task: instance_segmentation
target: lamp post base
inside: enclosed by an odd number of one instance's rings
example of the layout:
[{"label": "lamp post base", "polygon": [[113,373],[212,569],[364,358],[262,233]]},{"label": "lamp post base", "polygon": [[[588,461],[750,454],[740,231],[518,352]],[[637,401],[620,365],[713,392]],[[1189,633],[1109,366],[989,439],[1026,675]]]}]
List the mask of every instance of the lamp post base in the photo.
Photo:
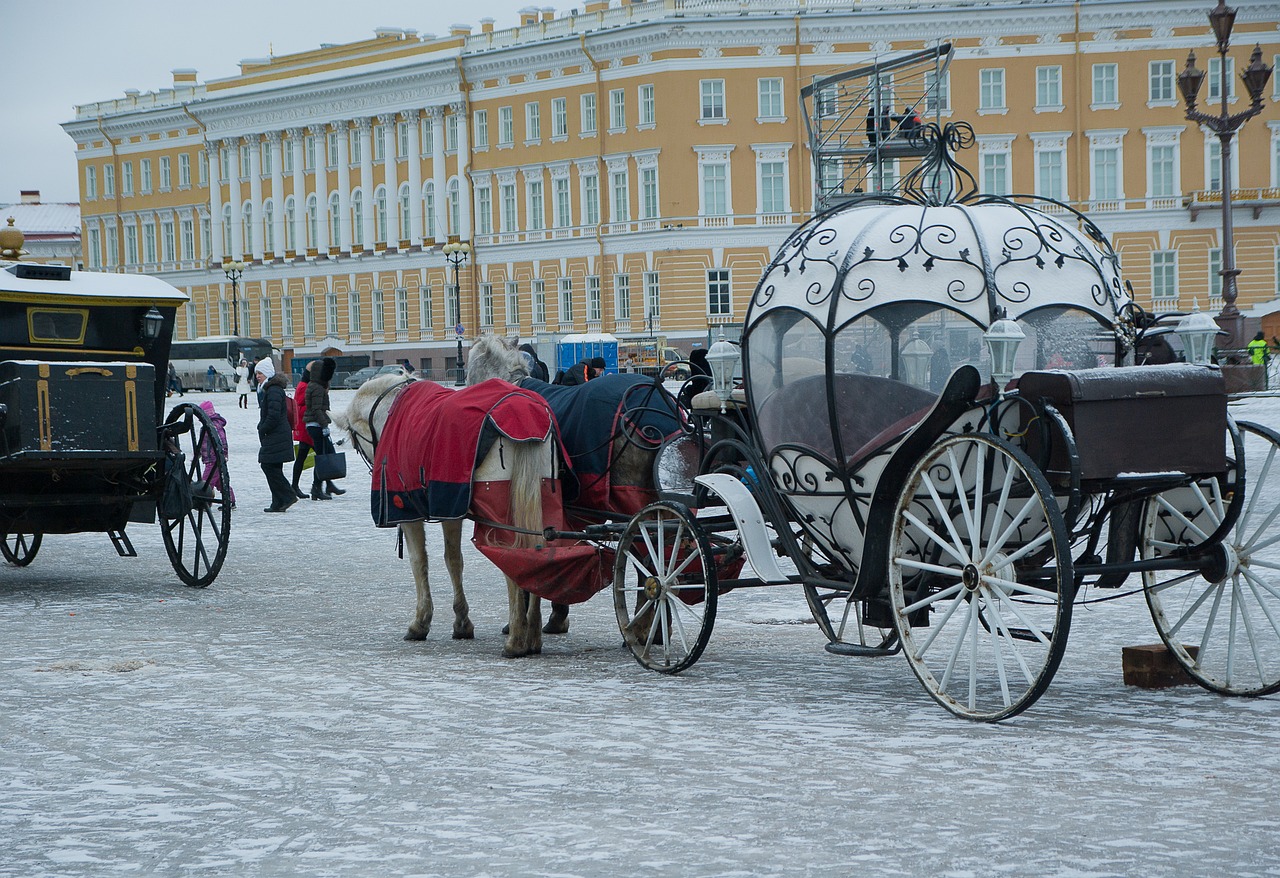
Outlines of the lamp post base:
[{"label": "lamp post base", "polygon": [[455,387],[461,387],[465,386],[465,368],[463,360],[463,351],[461,339],[459,339],[458,344],[456,362],[456,374]]}]

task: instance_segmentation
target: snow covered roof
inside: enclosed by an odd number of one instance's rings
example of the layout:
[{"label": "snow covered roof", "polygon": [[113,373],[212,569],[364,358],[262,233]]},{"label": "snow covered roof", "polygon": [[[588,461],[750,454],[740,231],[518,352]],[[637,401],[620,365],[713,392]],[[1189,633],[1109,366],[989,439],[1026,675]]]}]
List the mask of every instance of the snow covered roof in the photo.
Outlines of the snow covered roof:
[{"label": "snow covered roof", "polygon": [[27,203],[0,204],[0,224],[4,224],[10,216],[14,219],[14,224],[28,240],[51,237],[78,237],[80,233],[80,208],[78,203]]}]

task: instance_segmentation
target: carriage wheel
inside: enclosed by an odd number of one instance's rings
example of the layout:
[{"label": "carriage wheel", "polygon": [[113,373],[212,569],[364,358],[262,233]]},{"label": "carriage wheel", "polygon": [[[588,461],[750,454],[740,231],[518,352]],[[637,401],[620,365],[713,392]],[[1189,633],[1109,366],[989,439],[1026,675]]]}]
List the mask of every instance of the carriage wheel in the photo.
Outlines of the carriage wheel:
[{"label": "carriage wheel", "polygon": [[42,534],[37,532],[32,534],[12,533],[0,534],[0,552],[6,561],[13,565],[21,567],[27,566],[33,561],[39,550],[42,542]]},{"label": "carriage wheel", "polygon": [[674,501],[660,501],[647,506],[632,518],[619,540],[614,570],[613,593],[615,610],[621,632],[631,652],[643,666],[662,673],[675,674],[693,665],[704,651],[714,623],[718,592],[714,558],[707,536],[687,507]]},{"label": "carriage wheel", "polygon": [[[225,560],[230,533],[232,504],[229,495],[230,485],[226,454],[212,422],[201,408],[184,402],[171,410],[162,432],[167,467],[180,467],[180,474],[174,478],[184,479],[190,494],[179,504],[160,502],[158,508],[163,540],[174,570],[187,586],[205,588],[214,581]],[[210,449],[214,458],[209,482],[220,480],[221,490],[210,487],[202,477],[206,467],[200,454],[201,448]]]},{"label": "carriage wheel", "polygon": [[1061,660],[1069,629],[1074,586],[1068,534],[1059,507],[1045,477],[1023,452],[1001,439],[985,434],[964,434],[939,440],[912,468],[898,501],[890,549],[889,590],[893,620],[911,668],[931,696],[953,714],[974,720],[995,721],[1014,716],[1035,702],[1048,686]]},{"label": "carriage wheel", "polygon": [[[1280,453],[1280,434],[1256,424],[1240,422],[1244,463],[1241,496],[1226,496],[1214,478],[1201,483],[1195,506],[1182,505],[1176,516],[1190,533],[1185,541],[1204,542],[1200,535],[1212,533],[1222,521],[1228,521],[1232,501],[1243,502],[1238,517],[1215,552],[1217,562],[1207,574],[1197,571],[1152,571],[1143,574],[1146,597],[1159,635],[1188,674],[1203,687],[1222,694],[1256,696],[1280,691]],[[1143,558],[1157,557],[1169,551],[1169,508],[1158,500],[1148,504],[1141,540]],[[1232,484],[1231,472],[1239,468],[1231,466],[1226,484]]]}]

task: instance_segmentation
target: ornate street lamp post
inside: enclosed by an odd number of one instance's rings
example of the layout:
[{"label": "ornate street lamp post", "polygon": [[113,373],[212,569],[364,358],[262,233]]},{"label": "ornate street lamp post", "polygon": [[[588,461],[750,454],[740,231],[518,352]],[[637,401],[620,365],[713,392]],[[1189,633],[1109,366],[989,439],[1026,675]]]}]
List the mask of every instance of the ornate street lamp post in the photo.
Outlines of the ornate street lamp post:
[{"label": "ornate street lamp post", "polygon": [[248,263],[241,261],[226,261],[221,264],[225,275],[232,284],[233,328],[233,336],[239,336],[238,318],[239,314],[238,303],[238,283]]},{"label": "ornate street lamp post", "polygon": [[1235,115],[1228,112],[1229,85],[1227,56],[1236,11],[1220,1],[1208,14],[1220,57],[1219,86],[1221,105],[1219,112],[1213,115],[1196,110],[1197,97],[1205,76],[1204,72],[1196,68],[1194,51],[1189,54],[1186,66],[1178,78],[1178,86],[1186,106],[1186,119],[1204,125],[1220,139],[1220,176],[1222,192],[1223,227],[1221,267],[1223,307],[1219,317],[1233,323],[1231,345],[1237,348],[1242,341],[1242,318],[1236,304],[1237,296],[1236,278],[1239,272],[1235,265],[1232,216],[1231,141],[1237,131],[1248,120],[1261,112],[1263,105],[1262,95],[1274,69],[1263,62],[1260,45],[1255,45],[1249,65],[1241,75],[1251,101],[1250,106]]},{"label": "ornate street lamp post", "polygon": [[456,364],[457,374],[454,386],[460,387],[465,385],[465,377],[463,357],[463,342],[464,328],[461,318],[461,291],[459,277],[460,267],[472,252],[470,244],[466,242],[451,242],[444,245],[443,250],[446,259],[453,267],[454,283],[455,309],[458,321],[455,329],[457,337],[457,353]]}]

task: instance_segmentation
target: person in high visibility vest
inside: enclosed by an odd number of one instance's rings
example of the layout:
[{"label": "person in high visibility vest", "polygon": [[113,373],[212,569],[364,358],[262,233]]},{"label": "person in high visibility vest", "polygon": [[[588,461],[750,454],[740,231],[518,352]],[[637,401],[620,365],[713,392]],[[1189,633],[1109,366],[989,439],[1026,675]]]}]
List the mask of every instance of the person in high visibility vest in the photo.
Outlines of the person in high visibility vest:
[{"label": "person in high visibility vest", "polygon": [[1254,365],[1264,365],[1269,358],[1268,345],[1263,334],[1260,330],[1248,344],[1247,347],[1251,360]]}]

